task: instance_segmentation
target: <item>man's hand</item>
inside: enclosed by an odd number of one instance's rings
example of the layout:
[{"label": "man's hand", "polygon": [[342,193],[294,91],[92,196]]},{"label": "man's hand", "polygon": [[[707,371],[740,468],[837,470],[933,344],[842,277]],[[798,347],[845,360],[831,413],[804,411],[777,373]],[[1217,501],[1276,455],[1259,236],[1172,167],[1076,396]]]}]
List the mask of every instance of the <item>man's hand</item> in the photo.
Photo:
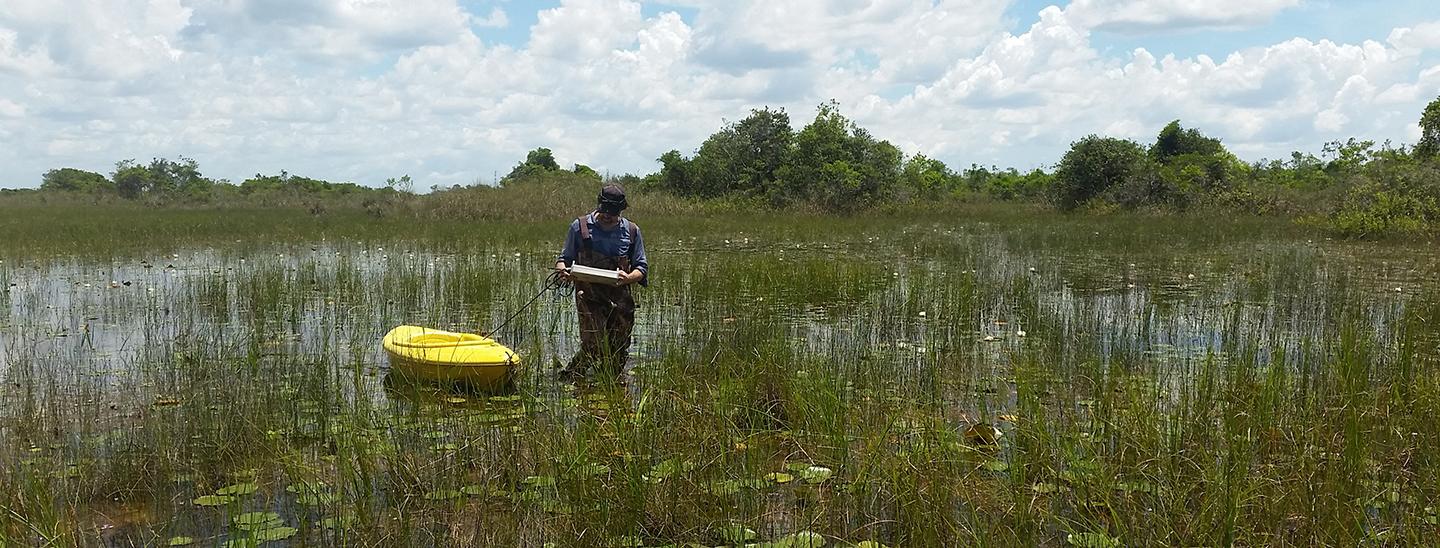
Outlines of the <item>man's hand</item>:
[{"label": "man's hand", "polygon": [[624,286],[640,282],[644,277],[644,272],[640,270],[633,270],[629,272],[617,268],[617,272],[621,275],[617,285]]},{"label": "man's hand", "polygon": [[561,279],[567,282],[573,281],[569,270],[563,261],[557,261],[555,268],[556,271],[559,272]]}]

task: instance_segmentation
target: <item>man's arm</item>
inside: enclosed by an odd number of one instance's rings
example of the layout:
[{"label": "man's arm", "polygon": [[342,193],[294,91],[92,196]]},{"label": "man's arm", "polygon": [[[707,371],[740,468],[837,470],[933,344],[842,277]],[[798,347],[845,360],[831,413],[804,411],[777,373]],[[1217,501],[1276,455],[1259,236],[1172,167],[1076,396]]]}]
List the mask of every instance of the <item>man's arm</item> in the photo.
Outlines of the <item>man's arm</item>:
[{"label": "man's arm", "polygon": [[638,225],[634,225],[634,238],[629,252],[632,269],[631,273],[627,273],[627,279],[626,283],[639,283],[643,286],[648,286],[648,263],[644,247],[642,234]]}]

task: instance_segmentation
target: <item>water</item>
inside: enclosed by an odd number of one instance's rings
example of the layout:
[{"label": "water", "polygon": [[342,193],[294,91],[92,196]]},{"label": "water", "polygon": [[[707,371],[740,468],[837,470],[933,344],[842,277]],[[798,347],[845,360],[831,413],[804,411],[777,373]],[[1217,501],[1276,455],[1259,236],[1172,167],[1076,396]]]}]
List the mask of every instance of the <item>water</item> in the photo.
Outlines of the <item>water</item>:
[{"label": "water", "polygon": [[[960,426],[1023,412],[1021,369],[1038,367],[1055,380],[1076,381],[1071,396],[1096,399],[1101,376],[1124,370],[1148,379],[1177,407],[1208,359],[1265,372],[1277,366],[1301,376],[1317,374],[1338,351],[1328,344],[1350,328],[1373,345],[1376,370],[1400,362],[1404,341],[1420,349],[1437,349],[1440,325],[1413,321],[1413,309],[1434,309],[1440,289],[1436,256],[1427,249],[1257,239],[1206,248],[1108,250],[1099,244],[1038,245],[981,227],[963,229],[920,226],[809,241],[759,233],[729,238],[653,238],[654,281],[640,296],[633,374],[619,392],[561,384],[550,367],[576,351],[574,302],[562,296],[544,295],[497,336],[527,360],[513,401],[463,393],[464,403],[446,403],[454,394],[395,385],[378,340],[394,325],[413,324],[459,331],[487,330],[537,293],[554,255],[548,243],[460,249],[425,241],[384,245],[277,245],[270,249],[197,248],[168,256],[112,259],[8,259],[0,265],[0,280],[10,288],[0,298],[0,441],[12,486],[47,475],[59,485],[36,489],[69,502],[65,522],[84,542],[143,543],[181,533],[215,542],[243,535],[220,512],[186,503],[256,467],[265,491],[242,502],[243,510],[275,510],[305,538],[336,539],[321,519],[394,510],[416,496],[491,480],[517,489],[501,520],[556,514],[557,500],[516,481],[558,467],[562,456],[532,454],[570,446],[530,446],[518,438],[554,436],[554,427],[602,445],[629,435],[605,430],[645,412],[644,401],[726,360],[779,361],[834,390],[844,407],[866,409],[860,394],[891,393],[904,401],[938,402],[938,419]],[[358,505],[302,505],[282,489],[308,474],[348,480],[339,496]],[[365,534],[422,543],[453,541],[426,522],[397,532],[373,524]],[[368,450],[385,455],[385,470],[332,469],[336,453],[363,463]],[[530,542],[545,536],[545,525],[526,525],[508,539]],[[134,468],[155,459],[171,459],[157,480]],[[753,415],[755,410],[703,410],[698,415]],[[582,462],[601,458],[571,446]],[[679,450],[662,442],[656,454]],[[801,395],[775,400],[793,406]],[[524,453],[522,465],[504,461]]]}]

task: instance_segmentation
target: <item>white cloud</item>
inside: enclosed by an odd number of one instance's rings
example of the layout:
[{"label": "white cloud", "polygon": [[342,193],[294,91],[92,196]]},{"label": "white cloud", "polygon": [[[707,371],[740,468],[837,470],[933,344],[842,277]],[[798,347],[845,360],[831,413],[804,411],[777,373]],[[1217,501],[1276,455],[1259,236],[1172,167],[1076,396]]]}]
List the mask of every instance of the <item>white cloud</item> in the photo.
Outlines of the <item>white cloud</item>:
[{"label": "white cloud", "polygon": [[1387,42],[1397,48],[1408,51],[1412,51],[1440,49],[1440,21],[1434,21],[1420,24],[1413,27],[1397,28],[1390,33]]},{"label": "white cloud", "polygon": [[[1068,142],[1093,132],[1148,141],[1171,118],[1223,138],[1232,149],[1251,159],[1282,155],[1291,150],[1315,150],[1324,141],[1352,136],[1377,139],[1407,137],[1428,94],[1434,95],[1440,70],[1416,71],[1421,59],[1413,48],[1388,47],[1377,42],[1349,44],[1293,39],[1270,46],[1242,49],[1217,62],[1206,56],[1157,59],[1143,48],[1121,57],[1101,57],[1090,46],[1088,32],[1057,8],[1049,8],[1027,33],[998,39],[977,56],[957,60],[941,78],[873,115],[878,135],[903,135],[902,143],[938,158],[1014,158],[1028,150],[1038,151],[1030,165],[1053,163]],[[1006,148],[994,145],[990,135],[1006,131]]]},{"label": "white cloud", "polygon": [[543,10],[538,14],[538,21],[531,31],[529,50],[538,55],[576,59],[593,59],[609,52],[632,44],[642,23],[640,3],[626,0],[563,0],[558,8]]},{"label": "white cloud", "polygon": [[503,28],[509,26],[509,21],[506,12],[501,8],[495,5],[487,17],[477,17],[473,19],[476,26],[491,28]]},{"label": "white cloud", "polygon": [[6,2],[0,11],[0,37],[0,62],[28,73],[44,73],[63,72],[63,76],[96,80],[133,79],[174,64],[183,54],[175,45],[178,32],[187,25],[192,11],[175,0],[82,0],[73,2]]},{"label": "white cloud", "polygon": [[0,117],[15,118],[25,117],[26,111],[25,107],[11,100],[0,98]]},{"label": "white cloud", "polygon": [[46,169],[69,166],[105,172],[119,159],[194,156],[208,175],[236,179],[283,169],[309,176],[374,184],[409,172],[421,188],[491,179],[506,172],[533,147],[550,146],[563,164],[584,163],[604,172],[650,172],[658,155],[673,147],[689,153],[722,124],[761,106],[785,107],[797,129],[810,121],[815,104],[835,97],[845,114],[910,153],[923,152],[959,168],[974,163],[1029,167],[1056,162],[1070,141],[1091,132],[1148,140],[1172,118],[1216,136],[1247,160],[1318,148],[1325,140],[1352,137],[1414,141],[1419,110],[1440,90],[1440,21],[1382,30],[1374,41],[1347,44],[1299,38],[1231,51],[1222,56],[1160,57],[1143,48],[1114,54],[1092,44],[1094,29],[1159,21],[1170,27],[1225,26],[1269,18],[1289,4],[1272,0],[1222,1],[1233,10],[1222,18],[1188,19],[1179,3],[1077,1],[1065,8],[1046,8],[1032,27],[1006,32],[1006,0],[743,1],[693,0],[694,18],[663,12],[648,16],[639,3],[623,0],[565,0],[539,14],[527,37],[509,44],[482,40],[471,28],[511,23],[506,12],[488,3],[481,18],[450,0],[186,0],[6,0],[0,7],[0,162],[21,178],[0,184],[35,184]]},{"label": "white cloud", "polygon": [[1077,26],[1101,30],[1120,32],[1144,32],[1193,28],[1240,28],[1266,22],[1283,10],[1299,5],[1301,0],[1211,0],[1207,1],[1183,0],[1074,0],[1064,10],[1066,17]]}]

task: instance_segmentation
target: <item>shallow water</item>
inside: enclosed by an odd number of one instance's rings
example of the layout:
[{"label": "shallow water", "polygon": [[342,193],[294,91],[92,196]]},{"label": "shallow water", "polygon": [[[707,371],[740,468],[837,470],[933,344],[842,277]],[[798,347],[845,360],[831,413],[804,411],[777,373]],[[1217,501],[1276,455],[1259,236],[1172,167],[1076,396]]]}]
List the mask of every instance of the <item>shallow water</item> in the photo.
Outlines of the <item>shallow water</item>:
[{"label": "shallow water", "polygon": [[[916,227],[815,242],[761,236],[652,239],[653,284],[641,290],[632,373],[617,392],[603,378],[578,389],[555,380],[552,367],[576,350],[574,305],[565,295],[544,295],[497,336],[527,361],[512,400],[405,386],[391,378],[379,338],[394,325],[415,324],[459,331],[487,330],[537,293],[554,255],[548,244],[458,250],[425,241],[383,246],[320,244],[258,250],[198,249],[165,256],[106,260],[5,258],[0,275],[8,289],[0,298],[0,444],[12,478],[53,477],[91,540],[144,544],[182,533],[212,544],[242,535],[229,520],[238,511],[274,510],[304,538],[333,539],[319,521],[339,514],[331,505],[303,505],[283,489],[348,442],[383,447],[393,468],[352,480],[344,493],[378,509],[403,508],[415,500],[396,483],[441,481],[419,492],[443,493],[481,479],[513,485],[518,501],[492,510],[516,516],[567,515],[531,485],[515,483],[555,464],[524,464],[499,475],[496,460],[514,457],[516,438],[559,427],[582,439],[612,423],[611,414],[641,414],[648,394],[663,392],[689,368],[705,369],[727,350],[835,377],[844,394],[875,390],[933,399],[956,428],[1020,412],[1017,367],[1038,365],[1056,378],[1075,380],[1116,367],[1149,377],[1177,400],[1206,360],[1313,376],[1333,351],[1323,344],[1350,328],[1374,346],[1377,369],[1395,361],[1403,339],[1418,348],[1437,348],[1440,324],[1405,322],[1412,307],[1434,307],[1440,292],[1440,268],[1431,249],[1304,241],[1257,241],[1179,250],[1106,249],[1098,243],[1029,248],[988,229]],[[244,475],[255,464],[263,490],[221,513],[188,502]],[[444,543],[445,533],[427,525],[386,534],[407,543]],[[136,478],[137,462],[175,458],[158,482]],[[300,452],[284,457],[251,455],[243,446],[261,439]],[[511,539],[530,544],[545,536],[544,525],[522,525]],[[772,516],[768,521],[778,532],[796,519]]]}]

